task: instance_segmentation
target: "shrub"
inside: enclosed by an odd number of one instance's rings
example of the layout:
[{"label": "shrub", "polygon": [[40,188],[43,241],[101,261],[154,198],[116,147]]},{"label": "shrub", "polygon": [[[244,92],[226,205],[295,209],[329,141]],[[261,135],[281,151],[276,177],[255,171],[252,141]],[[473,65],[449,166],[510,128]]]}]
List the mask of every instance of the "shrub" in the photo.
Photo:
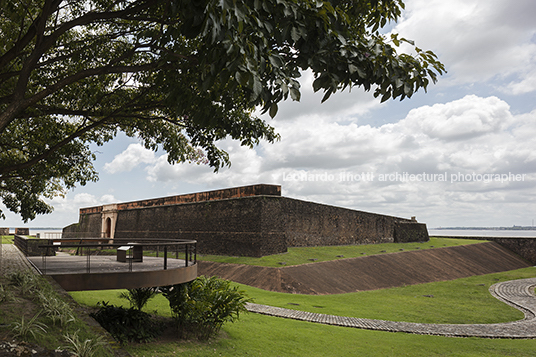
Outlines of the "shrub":
[{"label": "shrub", "polygon": [[188,323],[189,317],[190,312],[189,305],[190,298],[188,294],[188,290],[189,284],[185,283],[183,284],[178,284],[171,286],[160,288],[164,296],[168,299],[174,320],[179,328],[179,335],[183,330],[182,326]]},{"label": "shrub", "polygon": [[132,342],[149,342],[158,336],[162,331],[162,326],[153,320],[149,314],[133,308],[127,309],[110,305],[103,301],[99,310],[95,313],[89,314],[118,341],[121,343]]},{"label": "shrub", "polygon": [[129,301],[131,307],[141,311],[144,306],[146,305],[149,300],[156,296],[157,292],[156,288],[148,287],[149,288],[144,288],[128,289],[128,292],[124,292],[120,294],[119,298],[125,299]]},{"label": "shrub", "polygon": [[217,334],[225,322],[233,322],[238,319],[241,312],[246,312],[246,304],[249,300],[243,291],[239,291],[237,287],[231,287],[231,282],[214,277],[209,278],[202,276],[189,283],[175,285],[170,287],[162,288],[164,296],[169,300],[173,318],[175,319],[181,336],[182,337],[192,334],[200,340],[206,340]]}]

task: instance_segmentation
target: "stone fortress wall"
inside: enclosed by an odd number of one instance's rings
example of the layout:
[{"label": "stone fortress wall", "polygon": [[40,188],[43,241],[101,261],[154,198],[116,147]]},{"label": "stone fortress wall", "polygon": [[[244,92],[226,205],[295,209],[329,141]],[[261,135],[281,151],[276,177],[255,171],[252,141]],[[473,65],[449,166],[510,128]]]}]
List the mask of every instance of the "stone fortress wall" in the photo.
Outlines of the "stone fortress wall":
[{"label": "stone fortress wall", "polygon": [[294,199],[281,196],[281,185],[254,185],[154,199],[100,206],[80,209],[79,223],[63,228],[63,237],[68,238],[98,237],[135,239],[164,238],[194,239],[198,241],[197,247],[198,253],[257,257],[286,252],[288,247],[308,246],[347,245],[394,242],[425,241],[429,239],[425,225],[414,220],[365,212]]}]

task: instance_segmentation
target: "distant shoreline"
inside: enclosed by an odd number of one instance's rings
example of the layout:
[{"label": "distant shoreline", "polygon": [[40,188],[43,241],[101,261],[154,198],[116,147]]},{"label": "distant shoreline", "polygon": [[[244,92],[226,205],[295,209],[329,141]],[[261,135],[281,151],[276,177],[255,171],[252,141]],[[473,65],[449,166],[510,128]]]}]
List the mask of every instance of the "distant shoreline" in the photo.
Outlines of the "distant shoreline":
[{"label": "distant shoreline", "polygon": [[536,227],[530,226],[514,226],[512,227],[440,227],[430,228],[428,229],[435,230],[509,230],[513,231],[528,230],[536,230]]},{"label": "distant shoreline", "polygon": [[[525,230],[536,230],[536,226],[514,226],[512,227],[432,227],[427,229],[432,230],[510,230],[514,231]],[[10,230],[15,230],[15,228],[27,228],[31,230],[57,230],[62,231],[64,227],[26,227],[22,226],[20,227],[9,227]]]},{"label": "distant shoreline", "polygon": [[17,228],[27,228],[30,230],[63,230],[63,227],[26,227],[23,225],[15,227],[9,227],[10,230],[14,230]]}]

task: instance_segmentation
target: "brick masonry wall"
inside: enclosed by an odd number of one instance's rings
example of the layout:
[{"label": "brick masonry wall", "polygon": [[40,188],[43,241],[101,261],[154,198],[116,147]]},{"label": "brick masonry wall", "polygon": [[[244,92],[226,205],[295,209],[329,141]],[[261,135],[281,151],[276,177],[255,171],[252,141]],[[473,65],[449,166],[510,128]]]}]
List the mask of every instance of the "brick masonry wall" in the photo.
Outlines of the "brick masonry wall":
[{"label": "brick masonry wall", "polygon": [[[37,247],[40,245],[47,245],[49,240],[41,239],[28,238],[20,235],[15,235],[14,239],[14,243],[17,247],[24,255],[29,256],[40,256],[45,255],[46,249]],[[49,249],[47,256],[55,256],[55,249]]]},{"label": "brick masonry wall", "polygon": [[394,242],[400,243],[413,242],[421,242],[428,241],[429,239],[427,228],[425,224],[414,221],[397,221],[394,225]]},{"label": "brick masonry wall", "polygon": [[102,230],[102,220],[100,211],[98,212],[93,212],[86,214],[80,214],[78,223],[75,223],[63,228],[62,235],[63,238],[100,238]]},{"label": "brick masonry wall", "polygon": [[287,198],[283,198],[284,202],[283,212],[285,219],[287,246],[303,246],[344,245],[394,242],[394,223],[399,220],[410,221],[406,219],[370,213],[310,202]]},{"label": "brick masonry wall", "polygon": [[508,249],[517,254],[529,262],[533,265],[536,265],[536,238],[493,238],[489,240],[491,240]]},{"label": "brick masonry wall", "polygon": [[18,235],[29,235],[29,228],[15,228],[15,234]]},{"label": "brick masonry wall", "polygon": [[146,207],[170,205],[219,200],[238,198],[245,197],[266,195],[281,196],[281,186],[258,184],[260,185],[255,185],[231,188],[182,195],[146,200],[137,201],[118,204],[117,209],[120,210]]},{"label": "brick masonry wall", "polygon": [[[276,196],[254,196],[233,199],[130,209],[118,211],[115,233],[116,238],[134,239],[139,238],[169,238],[194,239],[198,241],[197,248],[199,253],[206,254],[257,256],[286,252],[288,246],[308,246],[365,244],[395,241],[395,222],[403,221],[408,223],[398,228],[398,236],[404,237],[404,241],[416,240],[427,241],[429,236],[413,235],[415,226],[410,220],[401,218],[375,214]],[[414,228],[403,235],[402,232],[408,227]],[[416,224],[426,230],[426,225]]]},{"label": "brick masonry wall", "polygon": [[261,219],[263,202],[262,196],[251,197],[175,205],[171,205],[124,210],[118,211],[115,233],[115,238],[167,238],[194,239],[198,241],[197,248],[201,254],[214,254],[260,256],[285,251],[282,232],[275,230],[262,231]]},{"label": "brick masonry wall", "polygon": [[466,236],[462,237],[458,236],[450,236],[449,238],[463,239],[482,240],[486,240],[495,242],[507,249],[515,253],[533,265],[536,265],[536,238],[528,237],[485,237],[487,236],[480,237]]},{"label": "brick masonry wall", "polygon": [[[200,254],[220,254],[224,255],[261,256],[286,252],[288,247],[365,244],[400,241],[428,241],[426,226],[407,219],[359,211],[288,198],[280,196],[280,186],[270,185],[254,185],[249,186],[189,195],[182,195],[152,200],[138,201],[117,205],[117,214],[114,237],[134,240],[139,239],[164,238],[198,240],[197,249]],[[100,237],[102,230],[102,209],[94,208],[80,210],[80,222],[64,228],[63,233],[65,238],[78,238]],[[194,202],[204,198],[208,200],[200,202]],[[172,204],[173,200],[178,200],[179,204]]]},{"label": "brick masonry wall", "polygon": [[[210,191],[187,194],[151,199],[123,203],[117,204],[117,209],[122,210],[138,208],[142,208],[189,203],[228,199],[253,196],[260,196],[264,195],[281,196],[281,186],[277,185],[258,184],[256,185],[244,186]],[[97,207],[80,208],[80,214],[100,213],[104,206],[95,206]]]}]

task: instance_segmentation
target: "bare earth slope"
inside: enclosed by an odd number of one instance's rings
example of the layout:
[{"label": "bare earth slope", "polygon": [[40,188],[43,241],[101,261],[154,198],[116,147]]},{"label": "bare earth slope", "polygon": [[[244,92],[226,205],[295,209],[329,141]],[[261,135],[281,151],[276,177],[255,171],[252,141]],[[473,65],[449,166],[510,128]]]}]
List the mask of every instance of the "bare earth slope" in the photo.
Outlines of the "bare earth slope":
[{"label": "bare earth slope", "polygon": [[487,242],[471,245],[387,254],[363,257],[277,268],[218,263],[198,260],[198,275],[215,276],[267,290],[280,292],[306,294],[334,294],[379,289],[438,281],[450,280],[465,277],[518,269],[531,266],[526,261],[510,251],[493,242]]}]

